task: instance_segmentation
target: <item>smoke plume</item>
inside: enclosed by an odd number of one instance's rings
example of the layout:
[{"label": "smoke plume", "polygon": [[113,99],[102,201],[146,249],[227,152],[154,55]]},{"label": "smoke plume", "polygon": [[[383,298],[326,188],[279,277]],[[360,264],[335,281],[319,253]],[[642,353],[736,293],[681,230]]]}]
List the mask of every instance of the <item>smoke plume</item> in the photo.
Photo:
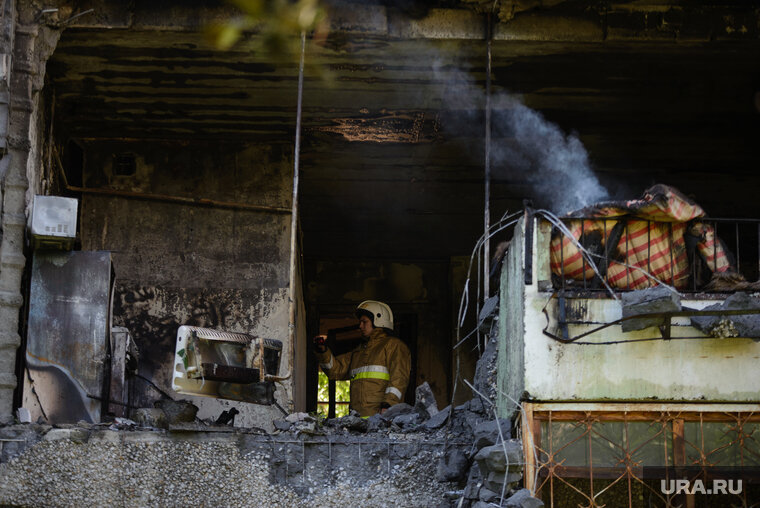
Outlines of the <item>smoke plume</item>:
[{"label": "smoke plume", "polygon": [[492,147],[493,171],[496,175],[502,174],[513,175],[517,172],[529,182],[536,205],[549,208],[557,213],[562,214],[609,198],[609,193],[600,183],[590,165],[587,151],[576,135],[566,134],[555,124],[547,120],[538,112],[529,108],[513,97],[501,96],[497,103],[508,106],[508,113],[500,117],[505,124],[498,127],[507,133],[507,141],[496,141]]},{"label": "smoke plume", "polygon": [[[576,135],[564,133],[560,127],[546,119],[538,112],[524,105],[520,99],[505,91],[496,90],[491,95],[492,120],[491,171],[493,178],[522,183],[527,181],[529,188],[523,197],[532,199],[535,206],[547,208],[559,215],[609,198],[609,193],[601,184],[591,168],[587,151]],[[485,89],[475,81],[466,62],[458,61],[449,54],[443,56],[432,49],[431,56],[434,79],[441,84],[441,107],[458,111],[460,120],[471,125],[483,125],[482,112],[486,102]],[[457,125],[443,125],[443,130],[450,129],[453,136],[461,135],[462,121]],[[473,156],[482,160],[482,151],[473,150]],[[494,83],[495,86],[509,87],[509,83]],[[429,96],[420,102],[430,101]]]}]

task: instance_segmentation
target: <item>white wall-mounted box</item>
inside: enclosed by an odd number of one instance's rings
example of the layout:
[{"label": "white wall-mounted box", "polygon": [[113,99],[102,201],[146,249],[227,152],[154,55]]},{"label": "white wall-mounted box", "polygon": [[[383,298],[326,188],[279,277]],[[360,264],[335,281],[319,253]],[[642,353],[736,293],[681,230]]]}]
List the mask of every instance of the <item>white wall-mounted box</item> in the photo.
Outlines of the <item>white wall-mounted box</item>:
[{"label": "white wall-mounted box", "polygon": [[76,237],[78,200],[76,198],[36,195],[33,202],[30,224],[30,235],[32,247],[36,249],[47,249],[70,250],[73,246]]}]

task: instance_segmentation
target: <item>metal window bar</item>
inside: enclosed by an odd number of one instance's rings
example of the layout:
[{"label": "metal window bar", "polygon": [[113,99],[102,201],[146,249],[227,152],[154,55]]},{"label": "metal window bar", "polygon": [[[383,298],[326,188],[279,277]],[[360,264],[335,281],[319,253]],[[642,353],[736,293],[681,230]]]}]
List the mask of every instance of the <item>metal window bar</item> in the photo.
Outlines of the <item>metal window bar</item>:
[{"label": "metal window bar", "polygon": [[[760,415],[756,413],[684,411],[659,411],[607,412],[599,411],[559,411],[557,416],[553,411],[538,411],[532,414],[536,421],[547,422],[547,433],[534,433],[533,440],[537,451],[536,466],[538,480],[534,486],[537,496],[549,502],[548,507],[566,506],[568,493],[583,498],[584,506],[595,508],[613,505],[634,508],[634,489],[669,508],[683,505],[683,497],[663,492],[655,487],[658,483],[656,477],[652,486],[648,482],[671,466],[698,466],[705,473],[707,467],[747,467],[760,463],[760,444],[753,436],[760,423]],[[566,465],[568,458],[563,452],[582,442],[587,445],[586,466]],[[616,453],[617,463],[600,466],[594,465],[594,439],[596,444]],[[568,423],[581,430],[580,434],[558,443],[554,423]],[[649,434],[645,440],[632,439],[630,423],[648,423]],[[618,441],[604,434],[604,424],[622,424],[622,436]],[[732,501],[740,500],[746,507],[748,499],[757,494],[748,488],[732,497]],[[651,464],[652,452],[657,446],[656,440],[662,440],[662,453],[659,458],[659,464]],[[738,461],[723,452],[738,447]],[[625,486],[624,492],[612,490],[618,484]],[[542,435],[548,436],[548,442],[542,442]],[[686,433],[686,423],[691,431]],[[696,432],[696,439],[689,439]],[[652,468],[648,473],[644,467]],[[645,459],[650,463],[643,466]]]},{"label": "metal window bar", "polygon": [[[690,274],[690,283],[683,280],[678,272],[679,262],[674,247],[675,237],[673,223],[668,223],[667,229],[670,248],[670,284],[674,286],[679,283],[679,291],[702,291],[699,266],[701,261],[711,273],[718,273],[719,268],[725,270],[725,260],[731,263],[729,270],[743,277],[746,282],[760,282],[760,219],[737,219],[717,218],[715,219],[695,219],[703,225],[701,245],[695,248],[691,258],[687,258],[688,267],[686,273]],[[645,219],[620,218],[624,220],[625,250],[622,261],[630,266],[626,269],[624,286],[617,290],[627,290],[636,289],[633,285],[638,278],[636,273],[645,269],[651,275],[652,265],[652,232],[658,228],[658,222]],[[579,288],[582,284],[583,291],[600,291],[589,285],[585,272],[589,266],[585,256],[581,257],[581,279],[574,284],[570,281],[565,263],[565,255],[564,243],[560,240],[560,254],[559,283],[557,289]],[[636,255],[628,256],[631,247],[635,247],[630,238],[630,227],[637,222],[643,223],[646,228],[646,263]],[[576,221],[580,223],[579,243],[583,244],[586,236],[586,221],[601,221],[606,243],[609,230],[605,217],[574,217],[561,219],[566,222]],[[605,249],[604,255],[597,255],[598,261],[607,265],[617,260],[610,255],[611,249]],[[755,227],[758,236],[754,239],[752,234],[741,235],[748,232],[741,224]],[[655,265],[663,273],[667,268],[662,264],[667,262],[665,257]],[[688,225],[683,232],[684,237],[692,233]],[[719,236],[722,230],[727,237],[724,242]],[[667,275],[659,275],[660,279],[664,282],[668,280]],[[734,252],[727,251],[727,245],[732,245]],[[750,272],[757,266],[757,275]],[[748,273],[742,273],[743,267],[745,271],[750,268]],[[749,290],[760,290],[760,286]],[[751,258],[757,255],[757,261]],[[732,243],[731,234],[735,236]]]},{"label": "metal window bar", "polygon": [[[582,257],[582,269],[583,289],[587,291],[586,276],[586,264],[585,257]],[[583,244],[584,239],[585,235],[585,219],[581,219],[581,233],[579,239],[579,243]]]}]

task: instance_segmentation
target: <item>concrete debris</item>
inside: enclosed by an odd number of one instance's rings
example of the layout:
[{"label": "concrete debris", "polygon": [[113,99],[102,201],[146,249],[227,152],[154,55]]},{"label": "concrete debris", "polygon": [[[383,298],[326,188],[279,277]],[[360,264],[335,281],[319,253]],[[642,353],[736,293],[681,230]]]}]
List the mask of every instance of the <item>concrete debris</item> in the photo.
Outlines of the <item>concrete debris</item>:
[{"label": "concrete debris", "polygon": [[427,430],[434,430],[440,428],[448,419],[451,408],[451,406],[447,406],[447,407],[437,413],[424,422],[423,427]]},{"label": "concrete debris", "polygon": [[403,430],[407,430],[411,428],[416,428],[421,422],[421,418],[419,414],[415,412],[415,413],[402,414],[394,418],[392,421],[393,424],[398,426]]},{"label": "concrete debris", "polygon": [[[505,440],[511,439],[511,424],[509,420],[505,419],[498,419],[498,424],[496,419],[483,422],[475,427],[474,432],[474,443],[477,450],[482,448],[500,443],[502,438]],[[499,432],[499,425],[501,428],[501,438]]]},{"label": "concrete debris", "polygon": [[437,474],[437,478],[439,482],[457,482],[464,479],[467,474],[470,461],[464,452],[459,447],[448,447],[445,451],[438,463]]},{"label": "concrete debris", "polygon": [[166,420],[170,424],[194,422],[199,408],[189,401],[183,400],[162,399],[154,402],[154,407],[160,409],[164,412]]},{"label": "concrete debris", "polygon": [[494,503],[498,504],[501,498],[501,494],[491,491],[484,487],[482,487],[479,492],[479,498],[481,502],[488,503]]},{"label": "concrete debris", "polygon": [[[476,369],[473,384],[476,390],[492,401],[496,400],[497,359],[498,351],[496,336],[495,333],[487,342],[483,353],[476,363]],[[486,409],[484,408],[483,403],[477,395],[473,394],[474,398],[470,401],[470,410],[477,413],[485,413]]]},{"label": "concrete debris", "polygon": [[[691,324],[704,333],[717,338],[738,337],[760,339],[760,314],[750,314],[723,316],[695,316],[691,318]],[[760,310],[760,299],[754,294],[740,292],[729,296],[723,303],[709,306],[703,310],[749,310],[756,311]]]},{"label": "concrete debris", "polygon": [[21,423],[31,423],[31,414],[28,408],[20,407],[17,410],[17,418],[20,424]]},{"label": "concrete debris", "polygon": [[288,415],[285,419],[289,422],[294,423],[300,421],[310,421],[312,422],[316,420],[307,413],[301,412],[295,412],[297,413],[292,413]]},{"label": "concrete debris", "polygon": [[166,415],[162,409],[154,408],[140,408],[133,411],[133,416],[138,425],[143,427],[168,429],[168,423]]},{"label": "concrete debris", "polygon": [[73,427],[71,428],[53,428],[45,434],[43,440],[48,441],[69,440],[80,444],[85,443],[89,440],[90,434],[89,430]]},{"label": "concrete debris", "polygon": [[479,314],[478,321],[478,326],[482,332],[487,333],[491,331],[491,324],[495,316],[497,316],[499,308],[499,295],[494,295],[485,300]]},{"label": "concrete debris", "polygon": [[427,382],[425,382],[416,387],[416,399],[415,408],[422,418],[426,420],[439,412],[436,400],[431,388]]},{"label": "concrete debris", "polygon": [[519,490],[508,499],[506,500],[505,507],[510,508],[544,508],[544,503],[540,500],[531,496],[530,491],[524,488]]},{"label": "concrete debris", "polygon": [[367,432],[369,426],[367,420],[355,415],[349,415],[338,419],[339,426],[347,428],[354,431],[363,432]]},{"label": "concrete debris", "polygon": [[523,462],[522,457],[522,446],[519,440],[510,440],[503,443],[482,448],[474,457],[478,465],[483,478],[483,484],[488,490],[501,493],[503,488],[509,491],[517,486],[522,479]]},{"label": "concrete debris", "polygon": [[380,414],[375,414],[366,419],[367,425],[367,432],[376,432],[388,427],[388,422],[382,418]]},{"label": "concrete debris", "polygon": [[486,447],[480,450],[475,456],[475,460],[478,461],[481,471],[493,471],[502,472],[507,471],[507,467],[511,471],[517,466],[522,467],[523,460],[522,453],[522,443],[518,440],[510,440],[503,443]]},{"label": "concrete debris", "polygon": [[415,408],[408,404],[402,402],[394,405],[389,408],[382,414],[382,418],[389,421],[400,415],[407,414],[415,412]]},{"label": "concrete debris", "polygon": [[289,422],[285,420],[275,420],[274,419],[273,424],[276,430],[282,431],[286,431],[290,430],[292,424]]},{"label": "concrete debris", "polygon": [[[641,314],[667,312],[675,312],[681,310],[680,296],[666,287],[661,285],[655,287],[623,293],[621,294],[622,314],[624,318]],[[657,327],[664,324],[664,319],[660,317],[652,317],[648,318],[638,318],[626,320],[621,323],[622,331],[627,332],[641,330],[650,327]]]}]

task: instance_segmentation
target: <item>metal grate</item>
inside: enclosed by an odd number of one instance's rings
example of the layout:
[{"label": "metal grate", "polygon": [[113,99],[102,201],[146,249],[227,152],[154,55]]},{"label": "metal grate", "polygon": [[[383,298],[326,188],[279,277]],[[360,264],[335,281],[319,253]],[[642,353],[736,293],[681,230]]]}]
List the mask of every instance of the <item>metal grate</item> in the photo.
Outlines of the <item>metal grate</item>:
[{"label": "metal grate", "polygon": [[714,495],[675,493],[663,488],[662,480],[669,481],[666,468],[687,466],[707,479],[715,471],[726,467],[756,475],[760,463],[760,414],[751,412],[659,411],[538,411],[531,414],[531,431],[523,433],[524,438],[532,441],[534,454],[525,454],[534,463],[526,469],[526,476],[539,497],[550,507],[576,506],[585,508],[654,506],[667,508],[676,507],[749,506],[760,498],[760,489],[756,482],[744,482],[741,493]]}]

